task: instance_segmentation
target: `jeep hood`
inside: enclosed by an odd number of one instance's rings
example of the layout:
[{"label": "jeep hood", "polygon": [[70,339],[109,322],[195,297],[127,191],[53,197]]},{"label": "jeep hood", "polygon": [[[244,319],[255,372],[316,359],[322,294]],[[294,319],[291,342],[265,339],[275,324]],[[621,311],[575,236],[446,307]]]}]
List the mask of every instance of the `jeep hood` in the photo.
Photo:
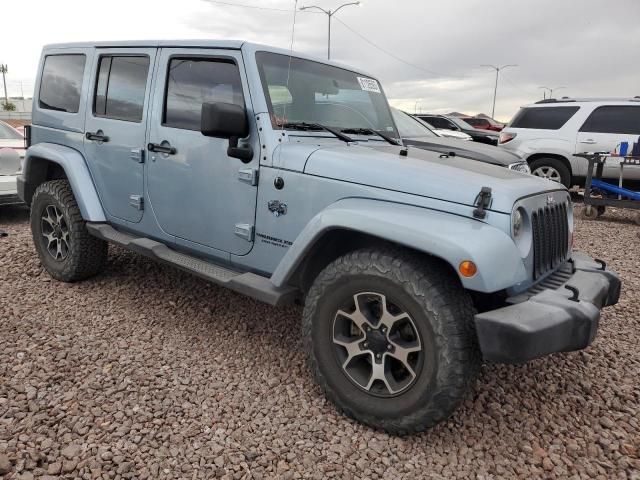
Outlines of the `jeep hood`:
[{"label": "jeep hood", "polygon": [[304,173],[327,178],[443,200],[472,206],[482,186],[491,187],[493,200],[490,210],[511,214],[513,203],[519,198],[560,188],[556,183],[534,176],[510,170],[506,168],[458,157],[441,157],[442,153],[409,147],[407,156],[400,156],[401,147],[390,146],[375,146],[370,144],[361,143],[327,146],[317,145],[308,157],[304,169]]}]

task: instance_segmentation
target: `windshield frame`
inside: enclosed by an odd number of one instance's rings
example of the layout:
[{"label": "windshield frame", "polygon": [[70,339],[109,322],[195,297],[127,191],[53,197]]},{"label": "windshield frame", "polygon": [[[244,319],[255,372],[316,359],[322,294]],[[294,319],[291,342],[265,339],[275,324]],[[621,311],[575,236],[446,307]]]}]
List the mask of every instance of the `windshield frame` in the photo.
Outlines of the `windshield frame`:
[{"label": "windshield frame", "polygon": [[[399,140],[401,137],[394,119],[389,102],[381,83],[375,77],[343,66],[325,62],[317,59],[266,50],[255,50],[255,58],[259,80],[270,118],[270,124],[274,130],[297,131],[293,129],[288,129],[278,122],[274,108],[261,56],[265,54],[289,58],[297,62],[307,62],[331,69],[339,70],[350,73],[356,78],[361,77],[365,79],[376,80],[382,100],[378,105],[372,100],[370,104],[378,113],[384,113],[388,115],[389,126],[394,130],[387,130],[381,125],[373,125],[361,112],[360,115],[367,120],[368,125],[354,125],[340,126],[326,121],[321,123],[326,126],[339,131],[346,129],[368,129],[374,131],[379,130],[388,136]],[[305,136],[326,136],[326,132],[312,130],[304,132]],[[374,133],[365,137],[382,141],[386,141]],[[286,118],[287,123],[297,123],[296,119]],[[320,123],[313,119],[303,120],[308,123]],[[381,112],[379,108],[382,108],[385,112]]]}]

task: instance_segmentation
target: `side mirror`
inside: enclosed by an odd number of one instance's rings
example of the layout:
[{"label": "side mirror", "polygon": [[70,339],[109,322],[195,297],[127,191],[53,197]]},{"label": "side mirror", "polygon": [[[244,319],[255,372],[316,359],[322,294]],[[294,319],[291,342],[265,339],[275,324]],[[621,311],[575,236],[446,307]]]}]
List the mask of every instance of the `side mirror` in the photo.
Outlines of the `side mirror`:
[{"label": "side mirror", "polygon": [[221,138],[231,138],[233,137],[240,138],[248,136],[248,124],[244,107],[234,104],[217,102],[215,103],[203,103],[201,113],[201,133],[206,136]]},{"label": "side mirror", "polygon": [[246,163],[250,162],[253,158],[253,150],[250,146],[242,147],[238,147],[238,139],[245,137],[249,134],[249,130],[246,111],[243,106],[227,103],[217,102],[215,103],[203,103],[201,113],[201,133],[206,136],[220,138],[228,138],[230,143],[226,153],[230,157],[237,158]]}]

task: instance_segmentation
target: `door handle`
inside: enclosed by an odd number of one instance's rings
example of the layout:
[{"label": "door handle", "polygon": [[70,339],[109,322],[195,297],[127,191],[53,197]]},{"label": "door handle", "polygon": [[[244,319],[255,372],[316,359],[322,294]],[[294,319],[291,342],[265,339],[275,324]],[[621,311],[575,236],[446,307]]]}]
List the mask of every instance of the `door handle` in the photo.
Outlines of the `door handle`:
[{"label": "door handle", "polygon": [[109,141],[109,137],[103,134],[101,130],[98,131],[94,133],[92,132],[86,132],[85,138],[91,141],[102,142],[107,142]]},{"label": "door handle", "polygon": [[586,140],[580,141],[580,143],[585,144],[595,144],[596,142],[596,141],[592,139],[588,139]]},{"label": "door handle", "polygon": [[147,147],[150,152],[162,153],[170,155],[173,155],[177,153],[176,147],[172,147],[168,145],[163,145],[152,143],[148,143]]}]

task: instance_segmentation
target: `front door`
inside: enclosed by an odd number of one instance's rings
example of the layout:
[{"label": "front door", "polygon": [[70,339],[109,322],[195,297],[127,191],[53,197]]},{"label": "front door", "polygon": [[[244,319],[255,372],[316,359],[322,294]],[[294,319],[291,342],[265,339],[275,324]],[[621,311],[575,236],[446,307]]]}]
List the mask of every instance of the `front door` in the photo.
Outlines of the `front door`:
[{"label": "front door", "polygon": [[[160,227],[166,232],[186,241],[237,255],[247,254],[252,248],[257,190],[256,182],[246,181],[246,171],[257,171],[259,154],[247,163],[226,155],[230,140],[203,136],[201,132],[201,111],[203,103],[222,102],[243,105],[249,110],[247,84],[240,51],[198,49],[166,49],[160,50],[149,136],[149,145],[154,151],[148,151],[149,158],[147,183],[150,202]],[[250,140],[255,151],[259,152],[255,126],[250,125]]]},{"label": "front door", "polygon": [[143,193],[144,153],[152,74],[156,53],[156,48],[135,49],[99,49],[94,60],[90,101],[86,113],[84,148],[86,157],[105,209],[111,216],[131,222],[139,222],[142,218],[144,206]]}]

